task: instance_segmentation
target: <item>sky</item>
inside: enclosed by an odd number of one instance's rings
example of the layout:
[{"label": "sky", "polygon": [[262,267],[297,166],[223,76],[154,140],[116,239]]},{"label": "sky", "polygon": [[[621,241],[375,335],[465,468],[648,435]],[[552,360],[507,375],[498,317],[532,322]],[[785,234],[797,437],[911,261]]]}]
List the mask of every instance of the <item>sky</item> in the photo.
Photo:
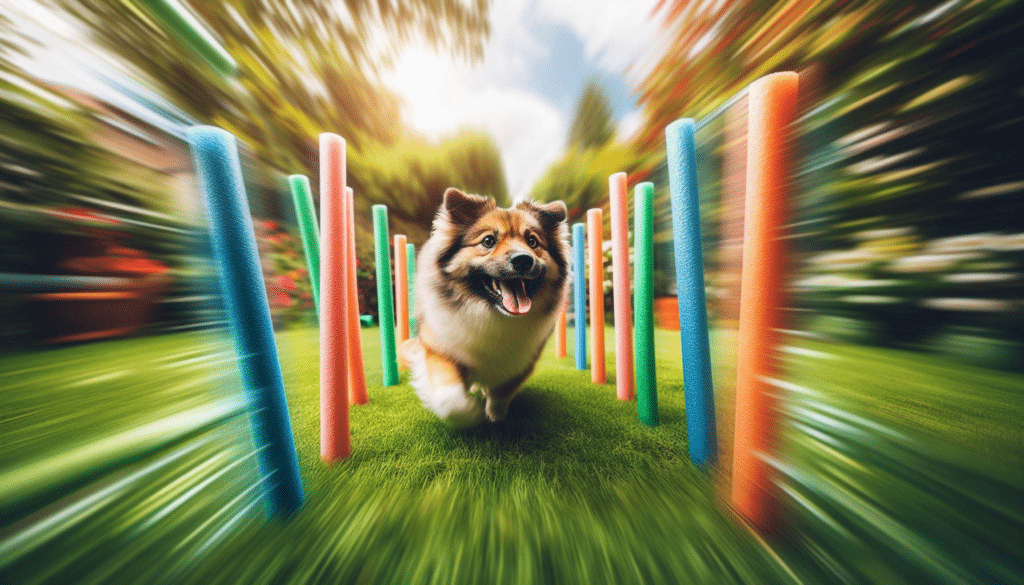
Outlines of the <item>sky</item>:
[{"label": "sky", "polygon": [[533,184],[563,152],[576,103],[588,79],[598,80],[609,99],[622,136],[628,136],[641,121],[633,94],[635,73],[629,74],[632,65],[658,55],[652,46],[658,27],[648,18],[657,0],[496,0],[491,8],[491,34],[486,44],[483,62],[472,64],[411,46],[399,60],[395,70],[384,75],[384,81],[405,98],[407,121],[427,137],[435,140],[464,128],[482,129],[491,135],[501,151],[511,194],[515,200],[527,196]]}]

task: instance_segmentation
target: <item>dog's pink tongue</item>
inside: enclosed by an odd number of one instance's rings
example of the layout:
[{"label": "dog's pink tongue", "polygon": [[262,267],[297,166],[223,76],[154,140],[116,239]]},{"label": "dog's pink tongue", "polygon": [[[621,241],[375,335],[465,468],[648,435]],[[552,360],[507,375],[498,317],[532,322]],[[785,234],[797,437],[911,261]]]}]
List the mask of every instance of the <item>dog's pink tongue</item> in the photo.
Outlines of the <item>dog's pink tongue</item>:
[{"label": "dog's pink tongue", "polygon": [[502,300],[504,308],[511,314],[516,315],[526,314],[530,309],[532,305],[531,299],[526,295],[525,288],[525,284],[522,278],[498,282],[502,292]]}]

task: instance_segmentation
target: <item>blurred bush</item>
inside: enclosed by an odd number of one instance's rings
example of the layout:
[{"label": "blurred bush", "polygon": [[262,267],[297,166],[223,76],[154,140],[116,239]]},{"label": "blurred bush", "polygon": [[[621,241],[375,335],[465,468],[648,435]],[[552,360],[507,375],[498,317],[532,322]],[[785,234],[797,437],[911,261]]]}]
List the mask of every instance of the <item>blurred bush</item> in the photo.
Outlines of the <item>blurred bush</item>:
[{"label": "blurred bush", "polygon": [[[980,327],[990,339],[1024,342],[1024,276],[1024,221],[1019,197],[1024,181],[1018,138],[1024,128],[1018,105],[1024,86],[1024,49],[1019,41],[1024,15],[1024,4],[1015,1],[971,2],[825,1],[732,1],[709,4],[686,0],[661,3],[655,17],[662,19],[669,45],[642,80],[640,98],[646,121],[632,143],[636,151],[648,153],[636,175],[664,177],[664,127],[679,117],[704,117],[757,78],[774,71],[793,70],[801,73],[793,206],[791,247],[796,279],[793,302],[803,314],[858,321],[855,336],[869,335],[872,343],[919,349],[939,346],[930,341],[955,327]],[[723,220],[722,181],[743,182],[743,176],[723,177],[722,155],[732,145],[708,137],[701,176],[708,241],[715,247]],[[703,132],[722,134],[722,121]],[[724,260],[711,251],[710,266]]]}]

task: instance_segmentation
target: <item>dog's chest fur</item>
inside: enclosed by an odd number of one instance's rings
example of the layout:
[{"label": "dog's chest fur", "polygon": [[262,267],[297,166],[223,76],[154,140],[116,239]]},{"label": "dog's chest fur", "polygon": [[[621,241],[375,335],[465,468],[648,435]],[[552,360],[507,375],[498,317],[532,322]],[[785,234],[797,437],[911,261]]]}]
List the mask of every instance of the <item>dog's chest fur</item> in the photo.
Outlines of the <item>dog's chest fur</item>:
[{"label": "dog's chest fur", "polygon": [[545,341],[550,336],[557,314],[539,312],[521,317],[509,317],[498,314],[491,308],[477,303],[471,303],[461,307],[451,307],[442,302],[435,302],[433,311],[424,311],[424,318],[431,337],[431,345],[442,353],[451,357],[467,368],[467,382],[476,383],[493,388],[524,373],[532,364]]}]

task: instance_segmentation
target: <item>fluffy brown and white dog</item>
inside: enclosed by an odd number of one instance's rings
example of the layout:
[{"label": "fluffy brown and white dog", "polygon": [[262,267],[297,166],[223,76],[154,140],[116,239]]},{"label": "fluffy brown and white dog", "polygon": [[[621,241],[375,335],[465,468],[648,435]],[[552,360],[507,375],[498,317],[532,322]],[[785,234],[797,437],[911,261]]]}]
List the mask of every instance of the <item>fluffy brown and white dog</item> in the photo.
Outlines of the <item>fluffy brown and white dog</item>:
[{"label": "fluffy brown and white dog", "polygon": [[551,335],[568,287],[568,234],[565,205],[560,201],[541,205],[523,201],[509,209],[497,207],[495,200],[449,188],[433,223],[431,236],[418,254],[414,297],[420,335],[403,343],[400,349],[402,363],[411,370],[411,383],[424,405],[455,427],[468,427],[482,422],[484,417],[493,422],[504,418],[511,400],[532,372],[547,339]]}]

